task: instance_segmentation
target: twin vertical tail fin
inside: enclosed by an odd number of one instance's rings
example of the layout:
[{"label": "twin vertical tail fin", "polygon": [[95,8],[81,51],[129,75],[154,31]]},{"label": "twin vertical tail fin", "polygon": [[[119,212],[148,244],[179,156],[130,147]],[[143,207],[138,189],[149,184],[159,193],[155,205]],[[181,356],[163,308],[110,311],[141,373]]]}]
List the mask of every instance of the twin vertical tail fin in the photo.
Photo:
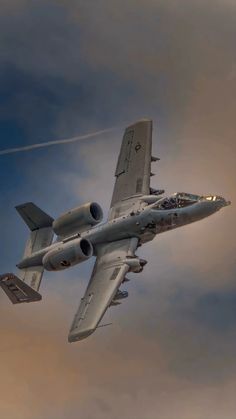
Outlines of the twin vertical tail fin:
[{"label": "twin vertical tail fin", "polygon": [[[34,253],[48,246],[52,243],[53,237],[53,232],[52,228],[53,218],[51,217],[34,204],[30,202],[17,206],[16,209],[31,231],[30,230],[30,235],[26,244],[24,255],[24,259],[30,256]],[[40,285],[44,269],[42,265],[25,268],[21,270],[22,276],[22,280],[38,292]]]},{"label": "twin vertical tail fin", "polygon": [[[30,256],[34,253],[50,245],[53,239],[53,233],[52,224],[54,220],[47,214],[34,204],[30,202],[15,207],[16,209],[27,225],[30,230],[30,235],[27,241],[23,257],[24,259]],[[16,275],[8,273],[0,276],[0,285],[14,304],[18,303],[38,301],[42,298],[38,292],[41,282],[44,270],[42,265],[37,266],[31,266],[20,270],[19,279]]]}]

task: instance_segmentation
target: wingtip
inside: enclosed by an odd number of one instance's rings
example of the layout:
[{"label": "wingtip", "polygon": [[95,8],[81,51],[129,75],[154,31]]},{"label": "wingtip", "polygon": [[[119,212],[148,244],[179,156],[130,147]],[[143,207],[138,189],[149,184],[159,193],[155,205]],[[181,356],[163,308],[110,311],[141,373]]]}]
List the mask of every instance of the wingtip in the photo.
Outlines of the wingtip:
[{"label": "wingtip", "polygon": [[15,206],[15,210],[16,208],[17,210],[28,205],[30,205],[34,203],[30,201],[28,201],[23,203],[22,203]]},{"label": "wingtip", "polygon": [[87,329],[83,330],[79,330],[81,331],[75,330],[76,331],[71,331],[68,336],[68,342],[71,343],[77,342],[85,339],[91,335],[95,330],[96,329]]},{"label": "wingtip", "polygon": [[131,124],[126,128],[127,130],[139,125],[140,124],[148,124],[152,125],[152,121],[153,123],[152,119],[147,118],[143,118],[141,119],[140,119]]}]

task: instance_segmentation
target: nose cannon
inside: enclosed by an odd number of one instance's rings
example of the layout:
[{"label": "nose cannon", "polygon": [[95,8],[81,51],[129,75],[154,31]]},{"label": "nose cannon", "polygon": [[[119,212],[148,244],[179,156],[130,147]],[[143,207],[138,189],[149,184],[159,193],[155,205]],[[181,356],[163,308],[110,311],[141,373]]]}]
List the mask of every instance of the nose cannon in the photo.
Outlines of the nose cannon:
[{"label": "nose cannon", "polygon": [[224,206],[228,206],[231,205],[231,201],[230,200],[226,201],[224,198]]},{"label": "nose cannon", "polygon": [[222,205],[222,207],[231,205],[231,201],[226,201],[224,198],[220,197],[219,197],[217,201],[218,202]]}]

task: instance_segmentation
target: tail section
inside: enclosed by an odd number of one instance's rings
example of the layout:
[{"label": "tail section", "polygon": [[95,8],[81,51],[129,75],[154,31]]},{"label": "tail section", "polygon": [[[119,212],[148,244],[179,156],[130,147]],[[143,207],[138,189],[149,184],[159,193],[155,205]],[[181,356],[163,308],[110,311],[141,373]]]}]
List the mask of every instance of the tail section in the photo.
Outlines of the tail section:
[{"label": "tail section", "polygon": [[19,274],[22,280],[23,281],[27,284],[33,289],[37,291],[39,290],[42,279],[43,274],[44,270],[42,266],[33,266],[35,267],[30,267],[25,269],[21,269]]},{"label": "tail section", "polygon": [[29,203],[22,204],[18,206],[16,206],[16,209],[30,229],[32,231],[47,227],[51,227],[54,220],[52,218],[33,203],[29,201]]},{"label": "tail section", "polygon": [[[10,272],[0,276],[0,286],[5,292],[13,304],[22,303],[28,303],[41,300],[42,296],[38,292],[41,282],[44,270],[42,265],[36,266],[30,266],[30,262],[26,269],[20,269],[20,278]],[[16,206],[16,209],[31,231],[25,247],[23,259],[27,259],[34,253],[50,245],[53,239],[53,232],[52,228],[53,218],[51,217],[31,202]]]},{"label": "tail section", "polygon": [[15,275],[11,273],[7,273],[3,275],[0,275],[0,285],[1,287],[5,292],[13,304],[38,301],[42,299],[41,295],[36,291]]},{"label": "tail section", "polygon": [[[23,259],[30,257],[34,253],[48,246],[52,243],[53,237],[53,232],[52,228],[53,218],[48,215],[33,203],[29,201],[29,203],[22,204],[16,207],[16,209],[31,231],[25,249]],[[40,286],[44,269],[41,265],[39,266],[27,267],[26,269],[22,269],[20,275],[22,278],[22,280],[35,290],[38,291]]]},{"label": "tail section", "polygon": [[[20,278],[11,273],[0,275],[0,286],[5,292],[12,302],[13,304],[27,302],[39,301],[42,297],[38,292],[41,282],[44,269],[42,265],[36,266],[30,266],[30,262],[27,267],[23,269],[20,269],[19,274]],[[34,204],[30,202],[17,206],[16,208],[18,212],[30,229],[30,234],[26,244],[23,259],[27,259],[34,253],[50,245],[53,239],[53,232],[52,228],[53,218],[48,215]]]}]

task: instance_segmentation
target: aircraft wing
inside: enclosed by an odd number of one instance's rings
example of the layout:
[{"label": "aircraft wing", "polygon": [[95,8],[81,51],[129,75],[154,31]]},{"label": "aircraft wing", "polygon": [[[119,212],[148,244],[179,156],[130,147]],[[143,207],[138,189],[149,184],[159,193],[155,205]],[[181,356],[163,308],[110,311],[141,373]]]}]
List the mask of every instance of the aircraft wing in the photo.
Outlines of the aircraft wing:
[{"label": "aircraft wing", "polygon": [[116,179],[111,204],[111,209],[109,215],[109,219],[117,218],[127,212],[135,203],[140,196],[145,195],[149,195],[150,191],[151,160],[157,160],[151,156],[152,146],[152,121],[147,119],[138,121],[138,122],[126,128],[124,135],[115,173]]},{"label": "aircraft wing", "polygon": [[94,332],[111,303],[116,304],[116,298],[120,286],[124,279],[130,267],[125,263],[125,259],[130,256],[133,256],[138,244],[138,238],[131,238],[101,245],[97,250],[97,257],[92,274],[91,278],[84,296],[81,300],[78,310],[75,316],[69,333],[68,340],[70,342],[74,342],[85,338]]}]

